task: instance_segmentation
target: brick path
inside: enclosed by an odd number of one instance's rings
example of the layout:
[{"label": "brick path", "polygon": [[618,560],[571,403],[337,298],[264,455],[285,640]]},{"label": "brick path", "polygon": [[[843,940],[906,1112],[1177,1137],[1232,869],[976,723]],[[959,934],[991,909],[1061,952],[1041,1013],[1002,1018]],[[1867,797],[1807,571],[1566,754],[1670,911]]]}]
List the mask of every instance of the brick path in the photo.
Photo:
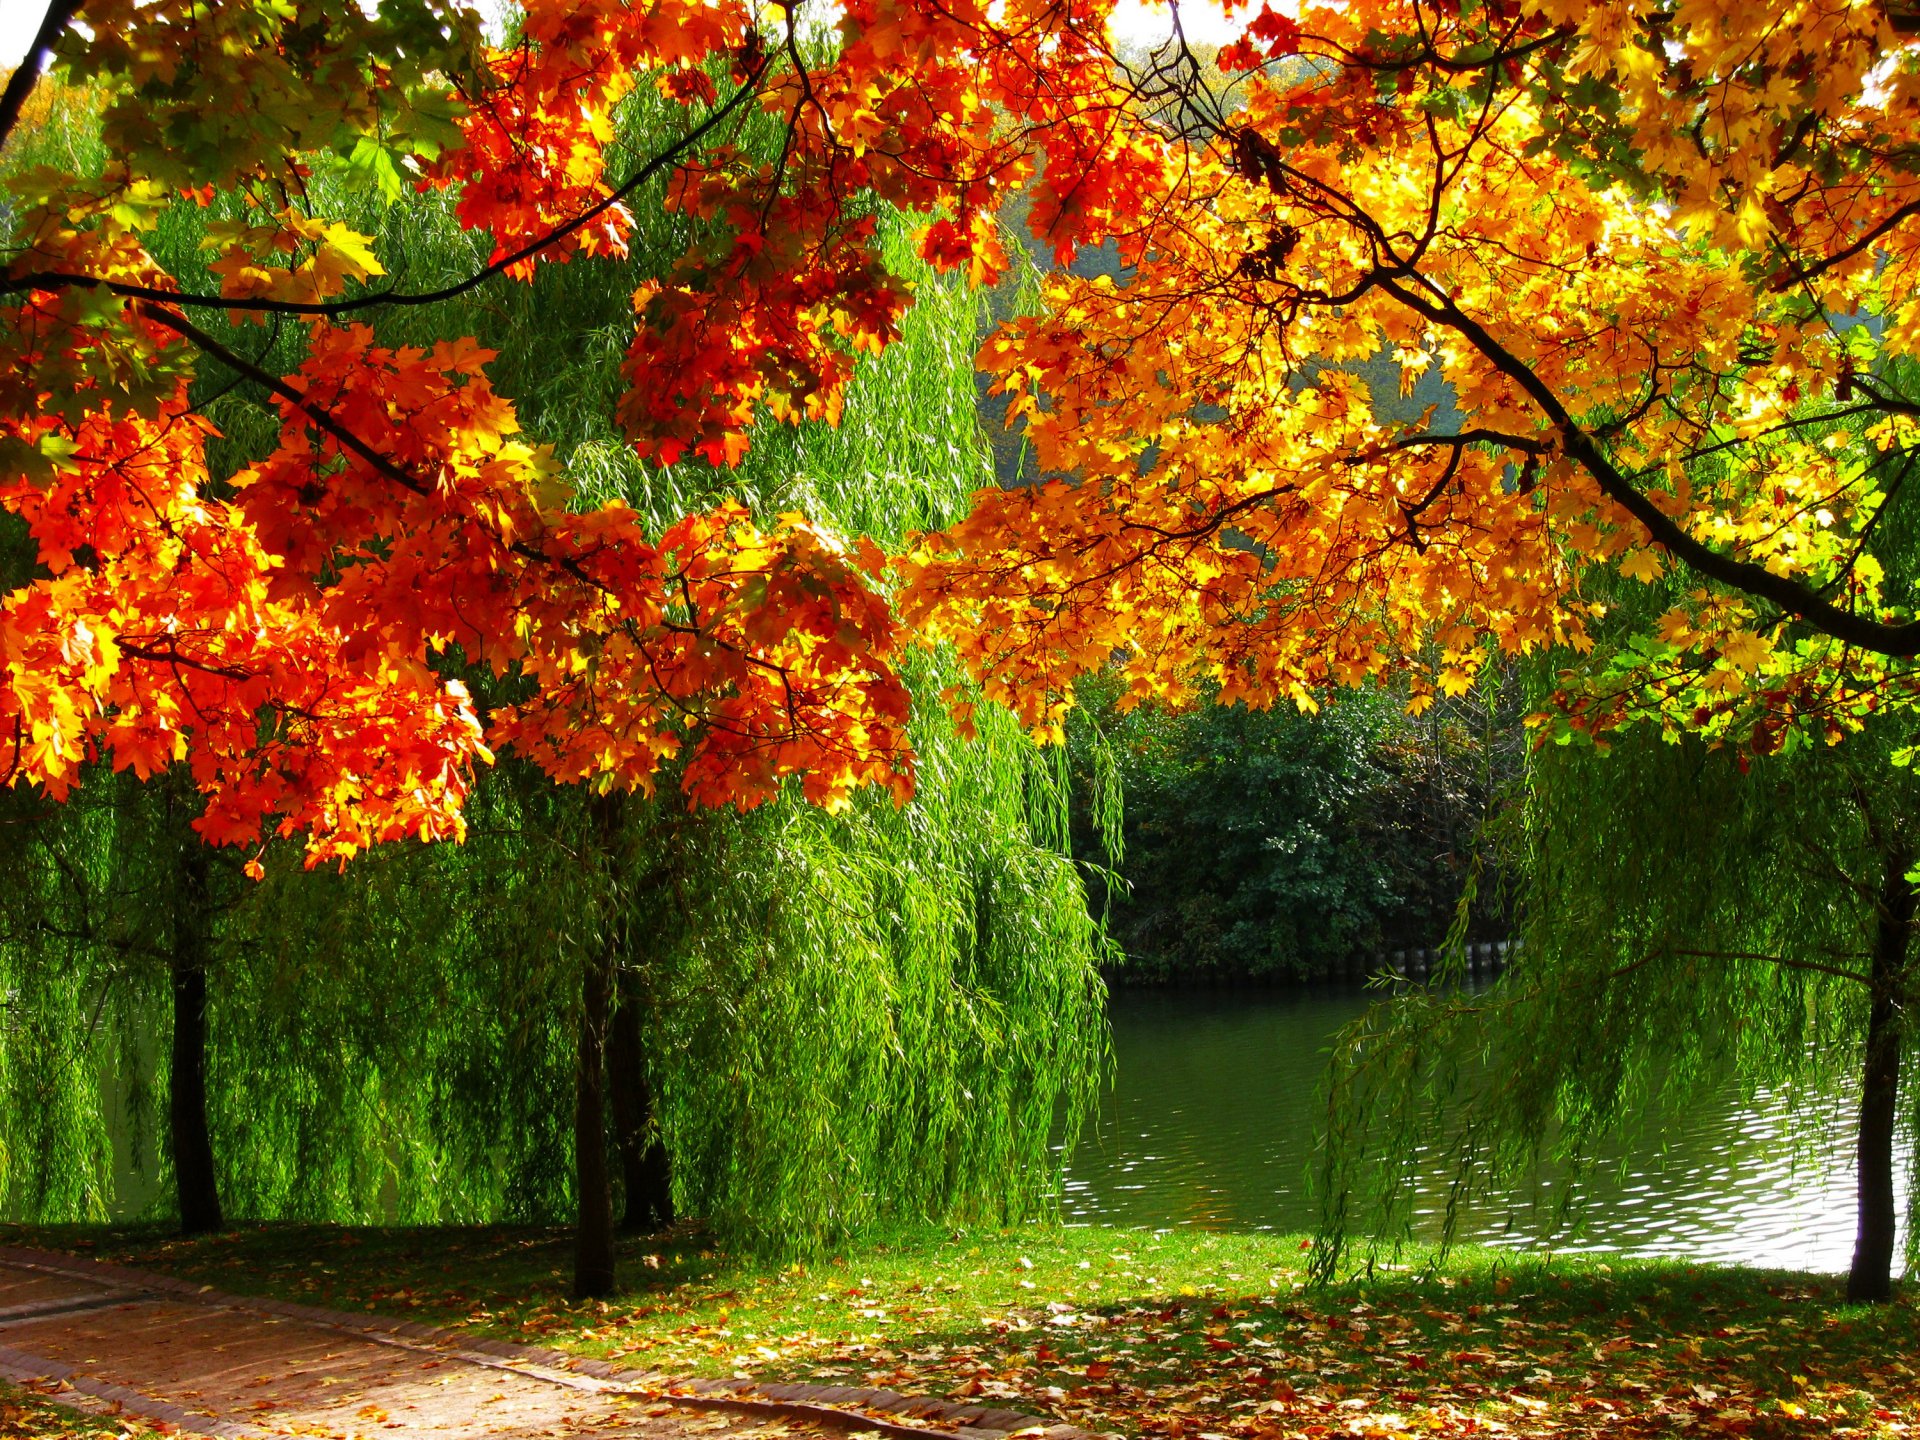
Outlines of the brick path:
[{"label": "brick path", "polygon": [[[721,1381],[684,1381],[412,1322],[220,1293],[184,1280],[57,1254],[0,1247],[0,1379],[61,1382],[60,1398],[91,1408],[113,1407],[196,1434],[234,1440],[300,1435],[347,1440],[568,1440],[773,1440],[800,1425],[826,1424],[907,1439],[929,1422],[962,1440],[1004,1440],[1010,1430],[1040,1430],[1045,1423],[1011,1412],[869,1390]],[[1093,1440],[1072,1426],[1049,1426],[1044,1440]]]}]

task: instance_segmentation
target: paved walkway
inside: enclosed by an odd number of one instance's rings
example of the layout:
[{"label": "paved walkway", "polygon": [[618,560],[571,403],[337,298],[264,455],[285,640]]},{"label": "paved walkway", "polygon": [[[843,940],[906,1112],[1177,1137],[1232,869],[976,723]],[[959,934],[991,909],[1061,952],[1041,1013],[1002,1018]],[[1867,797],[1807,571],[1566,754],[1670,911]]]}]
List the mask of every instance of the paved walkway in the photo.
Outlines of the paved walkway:
[{"label": "paved walkway", "polygon": [[703,1428],[734,1429],[755,1423],[738,1417],[709,1418],[660,1404],[641,1406],[575,1380],[572,1385],[400,1342],[357,1336],[327,1326],[42,1273],[0,1262],[0,1372],[20,1380],[43,1377],[67,1381],[75,1394],[121,1405],[133,1413],[207,1435],[229,1437],[298,1434],[369,1440],[595,1436],[680,1438]]},{"label": "paved walkway", "polygon": [[[238,1440],[299,1435],[342,1440],[566,1440],[772,1440],[822,1423],[908,1437],[915,1416],[940,1422],[962,1440],[1002,1440],[1008,1431],[1038,1426],[1029,1416],[877,1392],[808,1386],[690,1382],[620,1371],[611,1365],[410,1322],[219,1293],[191,1282],[51,1253],[0,1248],[0,1379],[61,1382],[60,1398],[91,1408],[112,1407],[195,1434]],[[1083,1432],[1059,1425],[1045,1431],[1045,1440],[1092,1440]]]}]

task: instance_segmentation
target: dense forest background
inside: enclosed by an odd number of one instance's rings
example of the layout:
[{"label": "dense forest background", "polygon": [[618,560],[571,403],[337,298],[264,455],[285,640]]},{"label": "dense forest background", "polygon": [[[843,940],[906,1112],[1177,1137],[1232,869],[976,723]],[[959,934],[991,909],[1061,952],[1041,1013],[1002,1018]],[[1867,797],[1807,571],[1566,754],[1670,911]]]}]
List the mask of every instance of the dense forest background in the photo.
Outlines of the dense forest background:
[{"label": "dense forest background", "polygon": [[1118,713],[1108,697],[1095,695],[1076,732],[1075,756],[1080,795],[1093,796],[1099,765],[1111,765],[1123,798],[1122,844],[1107,870],[1107,840],[1083,803],[1075,848],[1093,877],[1090,894],[1123,961],[1108,977],[1123,984],[1235,979],[1289,981],[1327,978],[1374,966],[1386,951],[1440,946],[1465,902],[1465,940],[1498,941],[1509,936],[1511,900],[1504,870],[1501,819],[1516,802],[1523,752],[1518,681],[1510,678],[1410,717],[1401,696],[1369,688],[1338,697],[1318,714],[1233,707]]}]

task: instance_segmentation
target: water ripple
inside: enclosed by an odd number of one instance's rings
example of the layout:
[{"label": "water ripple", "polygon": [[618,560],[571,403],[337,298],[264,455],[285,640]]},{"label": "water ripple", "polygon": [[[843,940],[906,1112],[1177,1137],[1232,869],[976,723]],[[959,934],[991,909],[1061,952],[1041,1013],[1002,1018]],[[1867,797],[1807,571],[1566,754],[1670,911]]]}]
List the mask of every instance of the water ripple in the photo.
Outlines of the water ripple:
[{"label": "water ripple", "polygon": [[[1307,1187],[1315,1118],[1313,1100],[1329,1039],[1367,1003],[1361,992],[1255,992],[1117,995],[1112,1011],[1117,1063],[1117,1084],[1071,1163],[1063,1203],[1069,1222],[1292,1231],[1310,1229],[1316,1218]],[[1818,1145],[1794,1144],[1803,1123],[1784,1095],[1763,1092],[1746,1101],[1730,1087],[1704,1096],[1685,1113],[1653,1117],[1632,1142],[1599,1157],[1585,1186],[1587,1202],[1578,1231],[1554,1233],[1552,1215],[1568,1177],[1548,1169],[1533,1186],[1490,1199],[1464,1217],[1458,1237],[1486,1244],[1571,1251],[1656,1255],[1821,1271],[1845,1270],[1851,1252],[1854,1202],[1847,1094],[1826,1097]],[[1416,1233],[1437,1236],[1442,1213],[1437,1183],[1416,1215]]]}]

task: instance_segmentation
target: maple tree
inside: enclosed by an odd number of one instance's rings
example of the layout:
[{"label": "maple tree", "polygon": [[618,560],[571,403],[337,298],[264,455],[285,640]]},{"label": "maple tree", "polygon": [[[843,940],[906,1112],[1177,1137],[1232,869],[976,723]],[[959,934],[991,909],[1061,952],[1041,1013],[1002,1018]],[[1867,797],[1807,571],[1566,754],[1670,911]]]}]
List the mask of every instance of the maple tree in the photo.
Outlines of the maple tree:
[{"label": "maple tree", "polygon": [[[641,186],[721,232],[639,289],[620,416],[644,456],[737,462],[756,417],[834,419],[857,355],[889,344],[911,293],[877,259],[872,202],[935,210],[922,252],[985,281],[1005,265],[993,212],[1018,187],[1057,256],[1115,237],[1126,278],[1053,276],[1045,313],[1005,326],[982,355],[1051,481],[994,495],[904,563],[907,614],[962,646],[998,697],[1050,732],[1080,675],[1121,649],[1132,695],[1298,700],[1398,665],[1425,691],[1468,686],[1491,644],[1517,652],[1604,639],[1596,568],[1652,583],[1679,565],[1694,575],[1627,659],[1631,681],[1564,696],[1572,725],[1597,731],[1643,712],[1778,744],[1799,725],[1833,738],[1901,693],[1916,632],[1871,538],[1910,437],[1898,363],[1915,317],[1904,299],[1914,207],[1897,137],[1914,110],[1910,46],[1879,8],[1811,4],[1779,17],[1698,2],[1632,15],[1610,6],[1391,3],[1255,15],[1218,61],[1241,76],[1225,104],[1183,46],[1132,72],[1115,62],[1102,11],[853,6],[819,48],[791,14],[767,35],[740,6],[532,6],[514,44],[487,46],[469,14],[101,4],[56,43],[72,74],[103,87],[104,172],[18,176],[13,260],[9,464],[76,515],[92,513],[92,472],[165,437],[177,472],[197,445],[181,388],[197,354],[275,389],[287,424],[279,452],[236,476],[213,524],[254,538],[278,624],[320,626],[330,681],[351,670],[388,705],[385,775],[328,733],[377,706],[246,659],[143,640],[51,581],[36,582],[32,674],[60,673],[60,696],[17,705],[16,772],[63,786],[90,744],[147,768],[192,734],[214,838],[239,838],[270,814],[335,855],[400,831],[449,832],[481,730],[426,661],[448,643],[536,679],[538,698],[488,726],[565,776],[641,780],[694,735],[690,785],[703,798],[760,798],[781,773],[812,771],[817,799],[907,772],[885,658],[892,631],[867,586],[878,557],[841,557],[795,520],[764,535],[726,510],[651,542],[613,512],[569,512],[564,468],[520,440],[473,347],[384,350],[362,315],[431,303],[574,256],[619,256]],[[489,265],[443,290],[418,292],[382,277],[364,238],[320,211],[305,180],[319,154],[374,189],[458,186],[460,220],[494,237]],[[185,293],[142,246],[164,196],[239,193],[248,213],[211,230],[220,294]],[[188,666],[235,689],[191,698],[197,713],[288,717],[251,779],[218,724],[179,728],[186,701],[109,685]],[[649,81],[689,110],[686,135],[616,181],[608,172],[614,107]],[[265,376],[191,315],[219,311],[310,326],[310,356],[293,376]],[[1384,349],[1447,396],[1412,424],[1384,424],[1351,365]],[[754,109],[786,126],[777,162],[747,160],[727,128]],[[248,96],[259,123],[230,125],[213,94]],[[342,770],[365,792],[344,807],[318,797]]]},{"label": "maple tree", "polygon": [[[1916,114],[1914,47],[1884,7],[1808,2],[1777,13],[1696,0],[1651,8],[1402,0],[1255,14],[1218,60],[1240,77],[1224,98],[1181,42],[1134,71],[1115,62],[1104,9],[854,4],[818,33],[732,5],[533,4],[512,44],[489,46],[466,11],[96,4],[55,6],[44,39],[100,99],[110,163],[98,175],[20,175],[7,294],[9,508],[33,512],[46,570],[9,600],[11,775],[63,787],[95,748],[136,769],[191,754],[214,839],[243,839],[268,815],[333,856],[405,831],[455,833],[462,777],[487,743],[465,696],[430,665],[446,645],[534,680],[534,698],[485,722],[564,778],[642,783],[685,746],[695,796],[751,802],[803,770],[819,800],[909,774],[874,554],[846,555],[795,518],[764,531],[725,508],[650,540],[616,510],[570,511],[564,466],[519,439],[472,346],[384,349],[362,316],[432,303],[572,257],[618,257],[642,186],[720,233],[638,288],[621,418],[643,456],[736,462],[756,417],[834,419],[857,355],[889,344],[911,293],[878,261],[872,203],[933,210],[922,253],[987,281],[1004,266],[995,208],[1024,187],[1033,230],[1060,256],[1117,239],[1125,279],[1054,275],[1045,312],[1002,328],[982,355],[1051,480],[995,494],[901,565],[907,615],[960,646],[1000,700],[1054,734],[1076,678],[1122,651],[1130,695],[1313,702],[1326,687],[1405,667],[1423,695],[1467,687],[1489,651],[1608,645],[1617,673],[1590,667],[1562,694],[1562,723],[1597,732],[1643,714],[1775,747],[1807,733],[1833,739],[1906,694],[1920,630],[1873,534],[1898,492],[1916,404],[1903,391],[1919,202],[1900,136]],[[376,191],[459,186],[459,218],[494,239],[488,265],[440,291],[394,282],[306,183],[320,159]],[[207,502],[184,384],[211,361],[279,395],[284,443]],[[212,230],[219,294],[185,292],[142,243],[164,197],[238,194],[247,214]],[[166,449],[174,497],[121,502],[126,534],[76,567],[55,518],[90,520],[134,460]],[[648,82],[688,110],[684,136],[615,178],[613,110]],[[268,376],[193,316],[220,312],[308,326],[310,355],[294,374]],[[1351,366],[1383,349],[1446,396],[1412,423],[1385,423]],[[1597,574],[1672,583],[1671,603],[1626,646],[1607,633]],[[211,587],[167,585],[179,616],[130,598],[158,583],[181,523],[168,503],[203,513],[224,546],[185,545]],[[728,136],[753,111],[784,124],[778,160],[752,161]],[[0,107],[9,124],[34,76],[25,66]]]},{"label": "maple tree", "polygon": [[[0,101],[0,136],[11,131],[49,53],[96,106],[106,159],[93,171],[39,165],[12,174],[0,460],[13,477],[8,506],[34,523],[40,570],[9,598],[8,778],[64,792],[91,756],[143,772],[185,759],[210,801],[201,829],[213,841],[247,841],[265,821],[311,835],[310,859],[340,857],[404,833],[455,835],[470,770],[497,743],[516,745],[562,779],[643,787],[674,756],[695,800],[756,804],[792,773],[824,804],[867,782],[911,786],[891,621],[874,599],[877,552],[842,548],[793,515],[764,528],[727,506],[649,538],[620,507],[575,508],[564,465],[516,436],[515,413],[488,386],[486,354],[454,333],[429,347],[383,347],[369,319],[449,302],[485,284],[529,280],[543,263],[624,255],[634,197],[658,180],[663,204],[722,231],[640,286],[620,416],[643,456],[736,463],[754,417],[836,419],[856,357],[892,342],[911,290],[881,262],[875,204],[946,210],[927,227],[922,253],[984,282],[1005,264],[993,211],[1019,185],[1060,246],[1095,236],[1164,159],[1156,136],[1114,131],[1117,97],[1101,25],[1033,4],[1004,15],[878,3],[850,8],[827,33],[782,12],[765,32],[746,4],[532,4],[508,44],[487,44],[472,11],[433,4],[283,6],[59,0]],[[492,237],[487,264],[437,290],[386,278],[368,239],[327,209],[339,187],[387,196],[454,187],[460,223]],[[285,423],[279,448],[215,483],[202,472],[206,430],[189,403],[193,376],[230,373],[277,396]],[[226,209],[206,230],[214,292],[193,289],[156,260],[151,238],[178,197]],[[683,133],[616,179],[615,110],[643,84],[685,107]],[[435,658],[454,645],[465,659],[532,682],[524,702],[481,716]],[[223,317],[305,328],[307,357],[291,374],[269,372]],[[740,129],[765,114],[785,126],[777,160],[754,160]],[[87,531],[99,507],[118,507],[116,525],[74,558],[60,527]],[[128,491],[127,470],[164,450],[168,491]],[[174,506],[224,542],[180,546]]]},{"label": "maple tree", "polygon": [[[910,289],[883,261],[876,206],[957,201],[959,220],[934,224],[925,251],[984,280],[1000,261],[991,203],[1053,146],[1060,209],[1096,136],[1055,82],[1106,87],[1096,46],[1058,57],[1046,26],[1010,31],[986,87],[960,21],[856,13],[830,55],[789,16],[769,38],[746,5],[533,5],[508,44],[485,45],[470,12],[434,6],[122,4],[60,4],[0,103],[0,134],[12,126],[50,48],[94,117],[102,158],[13,167],[1,343],[11,377],[0,400],[0,458],[30,549],[6,599],[8,780],[64,796],[93,760],[144,775],[184,763],[206,799],[198,830],[217,843],[305,833],[310,864],[410,834],[458,838],[474,766],[508,746],[558,780],[645,791],[666,766],[695,803],[757,805],[785,786],[830,809],[870,782],[904,799],[914,781],[893,625],[874,588],[882,557],[786,513],[758,519],[731,502],[652,526],[624,503],[587,503],[567,462],[528,436],[488,372],[496,357],[462,333],[470,293],[534,281],[545,264],[621,266],[640,195],[691,220],[688,254],[640,283],[622,416],[638,450],[658,464],[738,462],[751,417],[838,419],[855,357],[894,342]],[[582,1290],[612,1286],[601,1051],[618,930],[597,902],[576,918],[610,935],[583,957],[576,1130]],[[397,201],[443,191],[490,258],[437,288],[386,275],[410,262],[355,226],[369,195]],[[204,410],[231,383],[276,407],[273,438],[214,441]],[[630,162],[615,114],[644,85],[681,109],[649,156]],[[997,132],[992,96],[1046,111],[1052,140]],[[1028,1123],[1010,1145],[988,1108],[978,1173],[1024,1162]],[[198,206],[199,260],[167,249],[184,204]],[[786,139],[768,164],[748,142],[770,115]],[[609,891],[619,889],[610,823],[597,840]],[[922,73],[874,81],[914,45]],[[1057,955],[1081,963],[1085,915]],[[1076,1084],[1082,1051],[1064,1047],[1058,1061]]]},{"label": "maple tree", "polygon": [[[1754,8],[1692,0],[1651,6],[1388,1],[1258,12],[1218,58],[1238,80],[1223,106],[1179,41],[1138,70],[1136,89],[1175,122],[1157,185],[1120,241],[1123,278],[1054,274],[1045,311],[991,337],[982,360],[1022,421],[1047,484],[993,494],[910,562],[910,611],[968,651],[999,697],[1042,728],[1056,725],[1076,679],[1120,652],[1132,695],[1313,702],[1328,687],[1397,669],[1411,674],[1415,702],[1468,687],[1490,652],[1606,651],[1569,680],[1554,723],[1596,733],[1641,717],[1777,747],[1793,736],[1840,737],[1876,709],[1911,698],[1910,585],[1874,534],[1897,503],[1911,441],[1915,182],[1902,138],[1915,124],[1920,58],[1882,6],[1816,3]],[[1608,614],[1619,578],[1667,586],[1667,604],[1623,635]],[[1385,353],[1429,400],[1414,416],[1369,388],[1359,363]]]},{"label": "maple tree", "polygon": [[[60,40],[71,74],[91,76],[112,161],[97,175],[39,167],[14,174],[0,446],[8,477],[0,498],[30,529],[33,565],[5,600],[4,776],[63,795],[95,756],[144,775],[185,760],[208,801],[198,828],[212,842],[251,841],[265,822],[310,835],[310,862],[404,835],[456,836],[473,765],[509,742],[561,779],[646,787],[671,758],[693,800],[756,804],[797,773],[809,798],[831,806],[868,781],[909,792],[905,690],[891,667],[892,623],[870,588],[877,561],[787,515],[764,527],[728,504],[648,536],[626,506],[569,511],[569,486],[552,454],[518,439],[514,410],[486,381],[487,352],[455,336],[430,347],[387,347],[334,296],[380,271],[366,239],[296,200],[312,170],[309,146],[347,148],[346,169],[391,187],[405,158],[433,185],[465,182],[461,219],[492,228],[506,252],[533,226],[532,254],[619,247],[618,209],[577,149],[605,136],[605,112],[585,110],[560,30],[480,59],[473,31],[400,6],[376,20],[347,5],[308,12],[100,4]],[[280,444],[217,484],[205,464],[210,429],[189,400],[194,363],[221,365],[267,389],[282,407]],[[142,244],[171,192],[240,194],[246,214],[208,227],[220,294],[187,297]],[[302,316],[310,327],[303,364],[273,375],[186,313],[194,305],[216,312]],[[448,649],[523,682],[515,700],[481,719],[464,687],[435,666]],[[608,87],[656,55],[638,16],[629,49],[597,58]],[[568,175],[600,204],[604,225],[547,224],[547,204],[572,205]],[[501,112],[514,105],[565,111],[560,140]],[[214,95],[252,94],[255,123],[234,127]],[[447,74],[464,76],[480,97],[456,124]],[[483,274],[526,276],[531,258],[504,252]],[[12,118],[37,66],[17,71],[1,110]],[[421,43],[438,66],[431,77],[404,62]],[[657,37],[670,48],[688,39],[676,22]],[[78,7],[49,14],[50,41]]]},{"label": "maple tree", "polygon": [[[1217,59],[1243,78],[1225,103],[1179,36],[1136,73],[1136,91],[1167,124],[1169,163],[1118,246],[1123,274],[1051,276],[1045,311],[991,336],[982,357],[1036,455],[1044,484],[995,492],[905,562],[908,614],[961,647],[994,696],[1054,736],[1082,677],[1113,665],[1133,702],[1203,698],[1315,708],[1331,687],[1402,675],[1415,710],[1469,689],[1492,656],[1550,655],[1564,670],[1533,723],[1553,738],[1599,740],[1635,721],[1763,756],[1849,742],[1868,769],[1910,764],[1919,641],[1912,548],[1920,197],[1911,141],[1920,113],[1920,55],[1903,7],[1830,2],[1752,8],[1698,0],[1652,5],[1388,2],[1262,9]],[[1856,1021],[1827,1055],[1864,1054],[1854,1298],[1886,1299],[1893,1246],[1893,1121],[1902,1057],[1896,1017],[1911,1006],[1912,852],[1901,826],[1867,817],[1878,850],[1855,864],[1852,836],[1821,858],[1867,889],[1851,965],[1821,1003]],[[1619,1056],[1643,1053],[1662,1013],[1703,1021],[1726,1006],[1691,1004],[1685,930],[1608,961],[1583,946],[1518,978],[1534,987],[1460,1020],[1460,1047],[1540,1045],[1539,1015],[1561,1004],[1596,1094],[1621,1102]],[[1355,1036],[1352,1068],[1395,1096],[1382,1164],[1391,1171],[1435,1125],[1432,1015],[1413,1007],[1392,1027]],[[1586,1103],[1548,1044],[1513,1099],[1480,1105],[1493,1155]],[[1604,1056],[1589,1048],[1598,987],[1655,958],[1671,962],[1606,1002],[1638,1020]],[[1757,973],[1817,964],[1791,930],[1731,957]],[[1644,889],[1609,886],[1606,904],[1648,914],[1596,933],[1616,940],[1656,910]],[[1587,818],[1603,856],[1628,846],[1603,798]],[[1368,383],[1380,356],[1399,369],[1399,396]],[[1747,975],[1727,996],[1770,994],[1770,982]]]},{"label": "maple tree", "polygon": [[[280,874],[293,842],[269,849],[265,885],[223,889],[211,921],[208,1120],[225,1207],[237,1215],[361,1220],[396,1203],[409,1218],[554,1215],[577,1197],[586,1235],[609,1242],[606,1173],[565,1177],[564,1087],[605,1070],[619,1144],[652,1133],[671,1147],[674,1190],[720,1236],[762,1246],[818,1245],[875,1215],[1014,1213],[1039,1203],[1055,1124],[1085,1104],[1101,1045],[1093,929],[1071,863],[1048,849],[1048,770],[1004,715],[981,715],[979,742],[959,743],[931,696],[959,675],[950,662],[916,652],[903,666],[921,700],[913,732],[926,772],[912,807],[778,805],[747,816],[691,817],[669,796],[656,805],[542,785],[524,762],[482,775],[467,803],[475,833],[464,847],[399,846],[340,875]],[[614,492],[633,498],[620,520],[653,537],[729,489],[769,514],[798,503],[840,525],[897,539],[912,518],[950,517],[983,473],[967,347],[982,299],[915,260],[911,219],[880,217],[888,271],[918,278],[917,310],[846,400],[842,425],[779,431],[734,471],[692,463],[657,472],[622,454],[609,420],[620,351],[604,344],[641,276],[686,244],[686,223],[636,206],[626,257],[588,257],[395,315],[375,309],[370,358],[390,371],[468,325],[502,353],[485,368],[525,429],[567,455],[568,506]],[[136,831],[152,791],[127,777],[88,779],[80,803],[56,809],[24,793],[6,862],[23,873],[17,931],[0,937],[0,963],[37,1016],[71,1014],[72,996],[102,993],[106,1026],[148,1033],[158,1015],[150,962],[169,932],[128,900],[132,872],[166,898],[172,882]],[[434,274],[487,255],[492,239],[461,234],[454,195],[410,195],[390,209],[336,193],[323,165],[312,183],[380,262]],[[214,361],[202,365],[191,396],[226,433],[208,451],[216,487],[238,465],[290,490],[302,481],[279,422],[287,397]],[[76,1214],[64,1183],[39,1190],[47,1131],[71,1154],[97,1155],[103,1121],[84,1089],[57,1117],[30,1106],[8,1132],[15,1208],[47,1217]],[[200,257],[220,263],[240,200],[219,194],[162,213],[153,254],[187,289],[210,289]],[[541,697],[520,665],[494,680],[469,661],[477,629],[434,664],[473,678],[475,705],[501,732]],[[204,329],[267,376],[298,374],[315,350],[304,325]],[[99,1056],[95,1027],[48,1025],[34,1049],[59,1074],[90,1078],[97,1057],[144,1077],[145,1054]],[[644,154],[683,123],[677,105],[647,94],[621,114],[619,143]],[[273,544],[298,552],[337,519],[326,496],[291,497]],[[354,422],[386,441],[407,398],[396,388]],[[576,1123],[575,1157],[601,1154],[600,1116]],[[612,968],[619,998],[609,1023],[579,1024],[604,999]],[[646,1213],[649,1183],[628,1170],[629,1221]],[[910,1102],[921,1123],[911,1146],[888,1120]],[[582,1285],[604,1288],[612,1267],[588,1253]],[[354,413],[355,395],[327,390],[330,415]],[[765,154],[779,131],[763,123],[744,139]],[[155,1073],[159,1110],[177,1086]],[[471,429],[484,399],[451,418]],[[323,572],[318,589],[361,583]],[[112,923],[88,925],[97,897]],[[343,499],[379,503],[372,485]]]}]

